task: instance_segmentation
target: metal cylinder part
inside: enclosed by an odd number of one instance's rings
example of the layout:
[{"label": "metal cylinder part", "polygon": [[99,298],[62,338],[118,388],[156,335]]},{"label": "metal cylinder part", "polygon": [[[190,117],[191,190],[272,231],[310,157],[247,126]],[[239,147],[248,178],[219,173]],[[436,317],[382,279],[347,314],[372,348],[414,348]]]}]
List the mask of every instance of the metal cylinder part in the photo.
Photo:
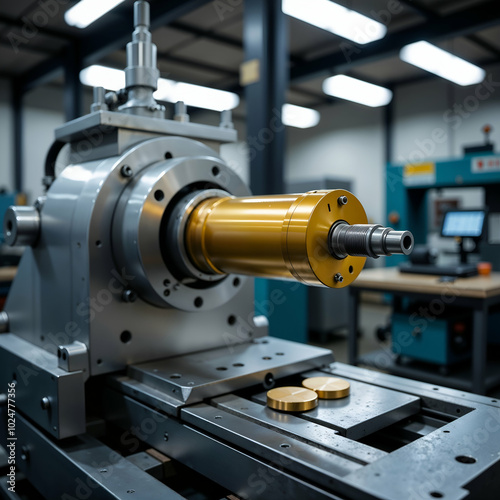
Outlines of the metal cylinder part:
[{"label": "metal cylinder part", "polygon": [[340,221],[332,227],[329,238],[329,246],[331,254],[338,259],[345,259],[348,255],[355,256],[365,256],[375,258],[397,254],[409,255],[413,249],[414,243],[413,235],[408,231],[396,231],[391,228],[384,227],[376,224],[360,224],[350,225],[344,221]]},{"label": "metal cylinder part", "polygon": [[[344,190],[316,191],[303,194],[245,197],[247,198],[215,197],[202,201],[193,209],[186,226],[184,239],[187,252],[196,268],[207,274],[245,274],[269,278],[294,279],[309,284],[339,288],[351,284],[364,266],[365,259],[361,256],[352,256],[339,260],[330,253],[328,244],[331,227],[340,220],[350,223],[366,222],[366,215],[362,206],[355,196]],[[340,196],[348,196],[349,204],[339,205],[337,201]]]},{"label": "metal cylinder part", "polygon": [[7,210],[4,217],[4,236],[6,244],[13,246],[21,246],[34,245],[38,238],[40,230],[40,215],[37,209],[33,207],[19,206],[10,206]]}]

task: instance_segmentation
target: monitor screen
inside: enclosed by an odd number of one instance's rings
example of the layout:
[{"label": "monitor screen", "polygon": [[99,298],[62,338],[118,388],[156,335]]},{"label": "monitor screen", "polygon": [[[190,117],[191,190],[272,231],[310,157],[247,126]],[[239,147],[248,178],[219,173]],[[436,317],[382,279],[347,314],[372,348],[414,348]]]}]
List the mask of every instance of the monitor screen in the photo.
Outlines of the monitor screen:
[{"label": "monitor screen", "polygon": [[465,210],[461,211],[451,211],[446,213],[443,220],[441,235],[447,237],[466,237],[479,238],[482,234],[485,216],[485,211],[481,210]]}]

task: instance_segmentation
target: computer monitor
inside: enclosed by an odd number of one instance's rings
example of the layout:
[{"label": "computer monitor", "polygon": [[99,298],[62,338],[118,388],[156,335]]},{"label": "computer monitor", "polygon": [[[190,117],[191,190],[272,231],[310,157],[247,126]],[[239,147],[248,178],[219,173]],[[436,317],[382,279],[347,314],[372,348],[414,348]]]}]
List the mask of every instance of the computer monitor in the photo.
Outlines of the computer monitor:
[{"label": "computer monitor", "polygon": [[477,239],[481,238],[486,217],[486,210],[459,210],[457,211],[448,211],[444,216],[441,231],[441,236],[446,237],[473,238]]}]

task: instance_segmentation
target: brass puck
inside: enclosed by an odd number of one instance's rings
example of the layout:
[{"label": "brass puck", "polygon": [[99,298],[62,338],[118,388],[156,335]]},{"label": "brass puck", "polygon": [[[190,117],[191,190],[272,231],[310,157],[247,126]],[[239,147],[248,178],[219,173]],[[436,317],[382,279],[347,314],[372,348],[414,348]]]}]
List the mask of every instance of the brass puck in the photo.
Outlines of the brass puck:
[{"label": "brass puck", "polygon": [[350,384],[348,381],[334,377],[314,377],[303,380],[302,385],[306,388],[315,391],[320,399],[340,399],[348,396],[350,392]]},{"label": "brass puck", "polygon": [[272,409],[290,412],[295,412],[311,410],[317,406],[318,402],[318,396],[314,391],[300,387],[292,387],[281,387],[272,389],[267,392],[267,405]]}]

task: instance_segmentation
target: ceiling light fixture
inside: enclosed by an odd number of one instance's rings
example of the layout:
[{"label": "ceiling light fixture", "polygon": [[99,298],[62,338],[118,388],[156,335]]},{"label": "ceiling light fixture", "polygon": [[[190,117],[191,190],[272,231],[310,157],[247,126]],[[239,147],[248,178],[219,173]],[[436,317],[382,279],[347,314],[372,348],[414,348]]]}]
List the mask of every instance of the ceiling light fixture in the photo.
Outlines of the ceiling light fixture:
[{"label": "ceiling light fixture", "polygon": [[382,38],[386,35],[387,29],[385,25],[366,16],[337,4],[328,0],[282,0],[282,11],[288,15],[315,26],[360,44],[366,44]]},{"label": "ceiling light fixture", "polygon": [[[158,90],[154,93],[154,97],[159,100],[175,103],[182,100],[186,105],[195,107],[220,111],[233,109],[239,105],[240,100],[238,95],[231,92],[160,78],[158,81]],[[125,87],[125,75],[124,71],[99,65],[93,65],[83,69],[80,73],[80,80],[82,84],[93,87],[97,87],[101,86],[107,89],[116,91]]]},{"label": "ceiling light fixture", "polygon": [[425,41],[420,41],[404,46],[400,52],[400,58],[404,61],[455,83],[459,85],[465,86],[479,83],[483,81],[486,75],[485,70],[462,59]]},{"label": "ceiling light fixture", "polygon": [[383,87],[379,86],[344,75],[337,75],[324,80],[322,87],[324,92],[329,95],[355,102],[372,107],[386,106],[392,99],[392,91]]},{"label": "ceiling light fixture", "polygon": [[316,110],[286,103],[282,108],[282,123],[285,125],[304,129],[316,126],[320,120],[320,113]]},{"label": "ceiling light fixture", "polygon": [[82,0],[76,4],[65,12],[64,17],[67,24],[81,29],[85,28],[107,13],[125,0]]}]

